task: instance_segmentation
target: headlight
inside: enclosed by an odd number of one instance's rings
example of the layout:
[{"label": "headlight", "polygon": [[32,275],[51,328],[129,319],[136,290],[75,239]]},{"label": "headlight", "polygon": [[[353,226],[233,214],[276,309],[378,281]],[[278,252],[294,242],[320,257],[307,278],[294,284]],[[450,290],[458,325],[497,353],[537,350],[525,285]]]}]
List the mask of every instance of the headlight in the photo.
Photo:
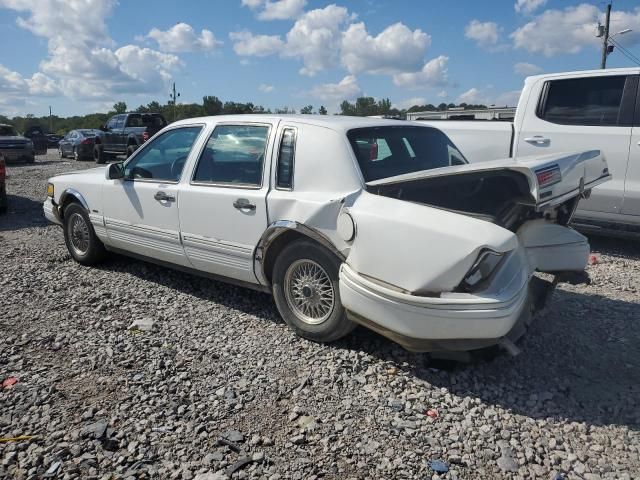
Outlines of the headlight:
[{"label": "headlight", "polygon": [[483,249],[480,253],[477,259],[465,277],[462,283],[462,288],[469,291],[491,276],[504,257],[504,254],[487,249]]},{"label": "headlight", "polygon": [[54,184],[52,183],[48,183],[47,186],[47,195],[48,197],[53,198],[54,196]]}]

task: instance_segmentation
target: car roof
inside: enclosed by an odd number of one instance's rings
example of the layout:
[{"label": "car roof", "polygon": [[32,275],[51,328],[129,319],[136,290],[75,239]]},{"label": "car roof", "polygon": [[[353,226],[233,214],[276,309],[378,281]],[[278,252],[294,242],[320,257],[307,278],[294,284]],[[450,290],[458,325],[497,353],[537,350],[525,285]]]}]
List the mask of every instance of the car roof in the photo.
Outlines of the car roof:
[{"label": "car roof", "polygon": [[175,126],[191,124],[201,122],[211,123],[228,122],[236,122],[243,123],[252,122],[277,123],[278,121],[289,122],[319,126],[340,132],[344,132],[356,128],[391,126],[404,126],[421,127],[416,122],[388,119],[335,115],[303,114],[240,114],[238,115],[223,115],[192,118],[178,121],[169,125]]}]

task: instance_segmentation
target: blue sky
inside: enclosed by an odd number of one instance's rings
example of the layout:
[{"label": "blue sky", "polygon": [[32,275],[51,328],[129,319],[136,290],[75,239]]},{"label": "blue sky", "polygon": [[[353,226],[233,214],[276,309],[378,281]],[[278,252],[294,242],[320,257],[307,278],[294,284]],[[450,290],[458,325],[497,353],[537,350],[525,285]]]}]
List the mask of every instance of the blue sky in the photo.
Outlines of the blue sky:
[{"label": "blue sky", "polygon": [[[183,102],[200,102],[203,95],[215,95],[224,100],[247,101],[273,108],[323,105],[335,112],[341,101],[363,95],[391,99],[395,106],[406,107],[416,103],[452,102],[514,104],[526,74],[595,68],[599,67],[599,41],[594,30],[605,3],[561,0],[497,0],[491,1],[369,0],[328,2],[317,0],[226,0],[206,1],[184,0],[0,0],[0,40],[4,46],[0,62],[0,114],[47,114],[49,105],[61,116],[107,110],[115,101],[125,101],[132,108],[155,99],[166,102],[172,81],[176,82]],[[640,58],[640,7],[637,1],[619,0],[614,2],[612,33],[631,28],[631,32],[614,37],[630,52]],[[635,66],[634,62],[616,50],[607,62],[610,67]]]}]

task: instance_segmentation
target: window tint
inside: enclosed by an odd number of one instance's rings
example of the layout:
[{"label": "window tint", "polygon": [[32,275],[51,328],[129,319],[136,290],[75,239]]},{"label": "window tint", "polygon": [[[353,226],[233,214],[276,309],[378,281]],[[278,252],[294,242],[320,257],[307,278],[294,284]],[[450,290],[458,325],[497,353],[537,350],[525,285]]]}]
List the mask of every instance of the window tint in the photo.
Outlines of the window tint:
[{"label": "window tint", "polygon": [[116,118],[116,124],[115,128],[118,129],[120,129],[124,127],[124,124],[126,116],[125,115],[121,115]]},{"label": "window tint", "polygon": [[293,175],[295,146],[295,130],[287,127],[283,132],[278,157],[277,180],[277,187],[282,188],[293,188]]},{"label": "window tint", "polygon": [[150,142],[145,143],[141,149],[130,161],[125,164],[124,175],[126,179],[156,179],[162,181],[178,181],[189,153],[202,127],[195,126],[172,129]]},{"label": "window tint", "polygon": [[543,119],[553,123],[574,125],[609,126],[618,124],[619,113],[625,84],[626,76],[611,76],[607,77],[585,78],[551,81],[548,85],[547,97],[540,115]]},{"label": "window tint", "polygon": [[405,126],[390,126],[386,127],[364,128],[350,130],[347,135],[357,159],[364,178],[367,182],[399,175],[425,170],[467,163],[464,157],[442,131],[433,128]]},{"label": "window tint", "polygon": [[126,122],[126,126],[129,127],[141,127],[143,126],[142,119],[141,115],[137,114],[133,114],[129,115]]},{"label": "window tint", "polygon": [[196,182],[248,185],[255,186],[261,185],[262,174],[266,144],[270,127],[265,126],[243,125],[220,125],[215,128],[200,157],[193,179]]}]

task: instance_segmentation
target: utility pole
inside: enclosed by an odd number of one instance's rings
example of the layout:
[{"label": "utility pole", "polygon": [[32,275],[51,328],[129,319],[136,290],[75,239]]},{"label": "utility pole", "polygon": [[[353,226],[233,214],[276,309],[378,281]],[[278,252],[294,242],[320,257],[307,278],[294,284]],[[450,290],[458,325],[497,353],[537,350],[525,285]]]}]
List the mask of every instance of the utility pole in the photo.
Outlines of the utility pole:
[{"label": "utility pole", "polygon": [[604,27],[601,25],[599,25],[599,36],[603,36],[603,43],[601,61],[601,69],[606,69],[606,63],[607,57],[609,53],[609,47],[608,43],[609,39],[610,19],[612,4],[608,2],[606,9],[605,23]]},{"label": "utility pole", "polygon": [[49,133],[53,133],[52,126],[52,109],[50,105],[49,107]]},{"label": "utility pole", "polygon": [[170,93],[170,97],[173,104],[173,120],[175,123],[176,119],[176,111],[177,97],[180,97],[180,93],[176,93],[176,87],[175,82],[173,82],[172,93]]}]

